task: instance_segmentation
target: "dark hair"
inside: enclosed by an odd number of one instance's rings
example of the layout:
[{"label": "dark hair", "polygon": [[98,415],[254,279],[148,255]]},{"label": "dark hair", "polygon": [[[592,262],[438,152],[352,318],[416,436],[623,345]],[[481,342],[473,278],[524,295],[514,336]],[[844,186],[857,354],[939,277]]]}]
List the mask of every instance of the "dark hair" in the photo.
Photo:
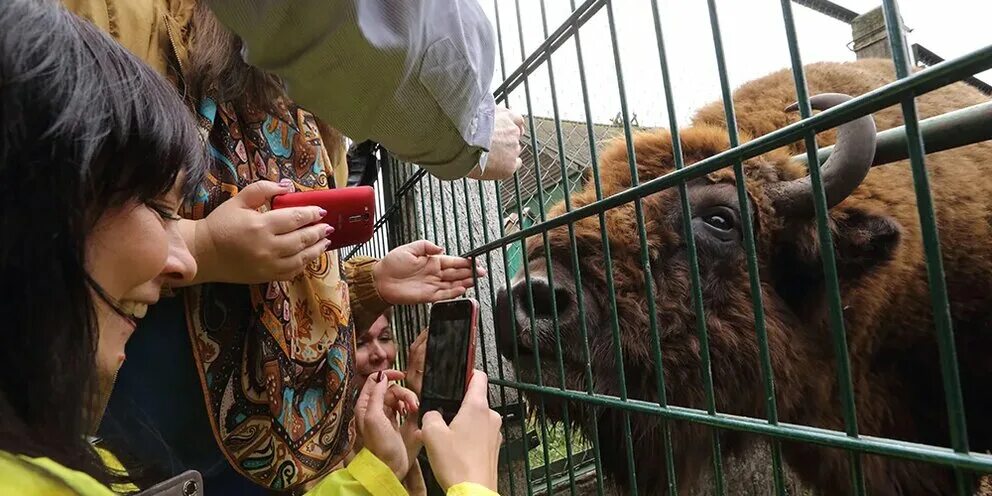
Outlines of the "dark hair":
[{"label": "dark hair", "polygon": [[[283,114],[279,107],[279,100],[290,103],[282,79],[247,63],[242,56],[243,41],[219,21],[205,1],[199,1],[192,15],[189,42],[189,60],[180,80],[187,98],[193,108],[198,108],[202,98],[209,97],[219,102],[229,102],[238,112],[259,111],[277,115]],[[344,151],[344,142],[342,134],[315,115],[315,120],[328,153],[332,159]]]},{"label": "dark hair", "polygon": [[197,3],[191,20],[189,62],[184,78],[188,95],[196,105],[201,98],[210,97],[220,102],[231,102],[242,112],[250,106],[262,111],[273,111],[278,98],[286,96],[282,81],[276,76],[248,64],[242,56],[243,43],[240,38],[223,25],[204,1]]},{"label": "dark hair", "polygon": [[132,200],[147,202],[171,190],[180,172],[185,170],[187,193],[199,184],[207,162],[205,147],[191,115],[173,86],[109,37],[53,0],[3,0],[0,4],[0,256],[0,283],[4,288],[0,303],[0,450],[31,456],[46,456],[69,468],[84,471],[104,483],[119,482],[123,477],[107,469],[86,439],[97,386],[95,359],[99,331],[94,311],[94,291],[84,266],[86,236],[103,213]]}]

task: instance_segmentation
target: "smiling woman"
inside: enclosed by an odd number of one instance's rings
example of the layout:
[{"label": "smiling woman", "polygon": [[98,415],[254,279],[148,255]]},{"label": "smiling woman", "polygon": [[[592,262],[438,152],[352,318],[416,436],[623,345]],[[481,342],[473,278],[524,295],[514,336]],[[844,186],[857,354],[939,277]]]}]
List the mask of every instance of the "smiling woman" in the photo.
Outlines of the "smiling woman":
[{"label": "smiling woman", "polygon": [[[100,418],[114,376],[123,359],[124,345],[147,305],[156,302],[163,287],[194,276],[196,267],[178,232],[176,212],[190,185],[198,184],[205,166],[204,148],[192,120],[173,87],[101,32],[49,1],[8,0],[0,6],[0,229],[0,279],[6,289],[0,299],[0,361],[5,365],[0,378],[0,483],[5,493],[34,494],[45,488],[69,486],[77,493],[87,493],[88,485],[53,468],[51,464],[86,473],[102,483],[121,482],[125,477],[107,467],[87,438]],[[39,480],[23,475],[47,474]]]}]

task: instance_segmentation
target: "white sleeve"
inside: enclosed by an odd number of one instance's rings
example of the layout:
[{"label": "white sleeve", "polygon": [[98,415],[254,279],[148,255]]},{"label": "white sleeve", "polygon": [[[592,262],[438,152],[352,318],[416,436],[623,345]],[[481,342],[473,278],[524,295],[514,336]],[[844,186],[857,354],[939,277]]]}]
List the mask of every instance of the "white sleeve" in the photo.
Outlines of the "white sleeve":
[{"label": "white sleeve", "polygon": [[451,179],[463,177],[477,165],[481,153],[489,147],[493,127],[495,103],[489,89],[493,75],[495,54],[493,29],[476,0],[208,0],[218,18],[244,40],[247,62],[283,78],[293,99],[354,140],[374,139],[401,159],[421,165],[438,178]]}]

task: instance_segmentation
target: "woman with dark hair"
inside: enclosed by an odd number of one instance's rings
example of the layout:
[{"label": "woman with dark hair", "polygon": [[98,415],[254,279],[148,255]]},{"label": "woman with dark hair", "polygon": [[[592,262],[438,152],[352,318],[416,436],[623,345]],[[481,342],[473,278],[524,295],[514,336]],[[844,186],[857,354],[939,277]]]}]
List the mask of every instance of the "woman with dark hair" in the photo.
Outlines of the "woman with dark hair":
[{"label": "woman with dark hair", "polygon": [[[0,298],[0,317],[4,323],[0,344],[4,372],[0,376],[0,494],[106,496],[138,489],[113,455],[97,446],[91,435],[99,423],[118,370],[125,359],[124,346],[140,320],[164,289],[190,282],[198,270],[180,232],[178,210],[207,167],[202,142],[178,95],[162,78],[93,27],[47,0],[5,0],[0,6],[0,194],[0,282],[13,289]],[[355,463],[331,474],[315,488],[313,494],[389,494],[407,470],[407,450],[385,411],[416,411],[416,403],[402,387],[386,388],[403,374],[392,372],[367,379],[355,406],[358,431],[369,441]],[[476,392],[450,428],[435,415],[425,417],[424,439],[453,494],[483,494],[484,486],[494,487],[495,461],[485,458],[499,443],[499,422],[488,414],[484,375],[474,378]],[[484,450],[452,452],[449,438],[464,431],[484,432]]]},{"label": "woman with dark hair", "polygon": [[[0,230],[0,281],[7,289],[0,301],[2,329],[0,389],[0,473],[41,472],[75,482],[80,471],[105,484],[124,481],[125,474],[112,470],[88,440],[99,423],[118,369],[124,361],[124,345],[148,306],[158,300],[161,289],[193,278],[197,268],[178,231],[177,210],[207,169],[202,140],[173,87],[99,31],[50,2],[5,0],[0,8]],[[1,483],[25,482],[23,495],[45,485],[11,475]]]}]

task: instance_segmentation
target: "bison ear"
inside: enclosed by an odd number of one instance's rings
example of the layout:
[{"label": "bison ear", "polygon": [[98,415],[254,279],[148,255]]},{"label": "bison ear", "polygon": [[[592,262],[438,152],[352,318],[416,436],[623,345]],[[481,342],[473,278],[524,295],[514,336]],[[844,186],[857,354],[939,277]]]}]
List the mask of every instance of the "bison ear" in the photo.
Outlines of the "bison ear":
[{"label": "bison ear", "polygon": [[[839,205],[831,211],[831,225],[838,276],[841,282],[852,282],[869,274],[894,258],[901,239],[902,227],[895,219],[886,215],[867,211],[860,208],[845,208]],[[775,244],[774,261],[771,271],[776,290],[793,309],[799,313],[810,311],[823,302],[824,274],[819,242],[814,223],[810,219],[791,229],[787,228],[788,235]]]},{"label": "bison ear", "polygon": [[887,215],[868,212],[857,208],[846,208],[833,217],[834,225],[833,231],[838,273],[842,280],[849,280],[864,276],[875,268],[885,264],[893,259],[901,239],[902,227],[895,219]]}]

